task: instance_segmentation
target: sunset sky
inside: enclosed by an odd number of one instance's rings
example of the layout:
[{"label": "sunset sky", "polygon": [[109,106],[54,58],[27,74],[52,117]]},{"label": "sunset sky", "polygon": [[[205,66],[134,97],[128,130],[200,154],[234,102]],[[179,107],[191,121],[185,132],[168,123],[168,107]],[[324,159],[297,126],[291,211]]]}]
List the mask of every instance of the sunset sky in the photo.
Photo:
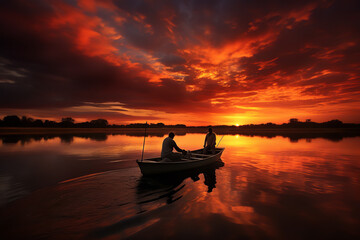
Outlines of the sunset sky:
[{"label": "sunset sky", "polygon": [[197,125],[220,124],[280,123],[287,122],[289,118],[308,119],[318,122],[339,119],[343,121],[360,123],[360,1],[326,1],[252,1],[248,0],[220,1],[201,0],[197,1],[80,0],[13,0],[0,2],[0,117],[12,114],[59,121],[63,117],[72,117],[78,122],[104,117],[111,123],[151,122],[156,123]]}]

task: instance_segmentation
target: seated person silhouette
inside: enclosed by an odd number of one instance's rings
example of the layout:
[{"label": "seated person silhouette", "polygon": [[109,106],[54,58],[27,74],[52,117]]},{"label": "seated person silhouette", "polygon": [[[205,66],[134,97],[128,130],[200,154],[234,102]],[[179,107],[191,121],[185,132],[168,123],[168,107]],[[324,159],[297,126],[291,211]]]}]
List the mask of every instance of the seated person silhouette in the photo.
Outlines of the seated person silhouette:
[{"label": "seated person silhouette", "polygon": [[[177,161],[181,160],[184,154],[185,156],[186,152],[186,151],[179,148],[176,143],[173,139],[175,135],[173,132],[170,132],[167,138],[164,139],[162,146],[161,156],[162,160]],[[175,153],[174,154],[173,149],[174,147],[176,151],[180,153]]]}]

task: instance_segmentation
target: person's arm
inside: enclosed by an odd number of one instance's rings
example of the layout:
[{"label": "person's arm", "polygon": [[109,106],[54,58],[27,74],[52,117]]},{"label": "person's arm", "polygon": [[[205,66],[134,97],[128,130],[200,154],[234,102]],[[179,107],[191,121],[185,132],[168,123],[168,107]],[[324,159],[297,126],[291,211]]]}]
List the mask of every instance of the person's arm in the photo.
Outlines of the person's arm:
[{"label": "person's arm", "polygon": [[214,139],[213,146],[216,147],[216,135],[214,133]]},{"label": "person's arm", "polygon": [[176,150],[178,152],[182,152],[185,150],[180,149],[177,145],[175,141],[173,141],[173,146]]},{"label": "person's arm", "polygon": [[205,148],[207,139],[208,137],[208,133],[205,138],[204,145],[203,147]]}]

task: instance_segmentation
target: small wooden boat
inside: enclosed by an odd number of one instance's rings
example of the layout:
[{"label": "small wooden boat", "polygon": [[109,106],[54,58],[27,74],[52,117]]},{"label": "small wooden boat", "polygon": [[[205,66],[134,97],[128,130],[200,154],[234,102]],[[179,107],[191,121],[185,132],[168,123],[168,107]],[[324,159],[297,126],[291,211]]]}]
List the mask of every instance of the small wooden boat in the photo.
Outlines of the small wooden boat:
[{"label": "small wooden boat", "polygon": [[192,151],[179,161],[167,161],[160,158],[153,158],[141,160],[136,160],[143,175],[163,174],[165,173],[181,171],[192,169],[200,167],[205,166],[218,160],[219,160],[225,148],[216,148],[215,154],[203,154],[203,149],[200,149]]}]

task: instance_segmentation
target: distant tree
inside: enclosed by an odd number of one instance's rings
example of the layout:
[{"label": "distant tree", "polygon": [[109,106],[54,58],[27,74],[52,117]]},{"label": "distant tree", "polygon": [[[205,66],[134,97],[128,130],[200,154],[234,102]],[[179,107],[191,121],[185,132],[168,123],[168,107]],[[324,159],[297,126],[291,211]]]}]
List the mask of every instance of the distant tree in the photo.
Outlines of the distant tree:
[{"label": "distant tree", "polygon": [[93,120],[90,122],[91,126],[101,128],[107,127],[108,125],[108,121],[104,119],[96,119],[98,120]]},{"label": "distant tree", "polygon": [[162,123],[158,123],[154,124],[156,123],[151,123],[150,126],[151,127],[157,128],[162,127],[165,125]]},{"label": "distant tree", "polygon": [[45,120],[44,125],[44,127],[56,127],[57,125],[57,123],[55,121]]},{"label": "distant tree", "polygon": [[21,121],[21,126],[28,127],[29,127],[33,126],[34,120],[33,118],[29,118],[25,116],[22,116]]},{"label": "distant tree", "polygon": [[277,125],[271,122],[269,122],[264,125],[267,127],[273,127]]},{"label": "distant tree", "polygon": [[126,127],[133,128],[144,128],[149,126],[149,124],[141,123],[133,123],[126,125]]},{"label": "distant tree", "polygon": [[73,118],[69,117],[66,117],[62,118],[62,120],[60,124],[61,127],[74,127],[74,124],[75,120]]},{"label": "distant tree", "polygon": [[21,121],[19,117],[15,115],[10,115],[12,116],[5,116],[3,120],[3,122],[4,126],[11,127],[17,127],[21,125]]},{"label": "distant tree", "polygon": [[333,120],[327,122],[324,122],[323,125],[327,127],[339,127],[343,125],[343,122],[337,119]]},{"label": "distant tree", "polygon": [[33,124],[34,127],[43,127],[44,125],[43,121],[38,119],[34,121]]},{"label": "distant tree", "polygon": [[69,117],[64,117],[66,118],[62,118],[62,122],[75,123],[75,120],[73,118]]},{"label": "distant tree", "polygon": [[21,121],[22,122],[27,122],[27,117],[26,116],[22,116]]},{"label": "distant tree", "polygon": [[306,122],[309,123],[311,122],[311,119],[306,119]]},{"label": "distant tree", "polygon": [[289,121],[289,123],[297,123],[300,121],[296,118],[291,118]]},{"label": "distant tree", "polygon": [[92,126],[91,125],[90,122],[86,121],[87,122],[84,122],[76,124],[76,127],[84,128],[88,128]]},{"label": "distant tree", "polygon": [[160,128],[165,126],[165,124],[161,123],[155,123],[157,124],[151,123],[150,126],[152,128]]},{"label": "distant tree", "polygon": [[343,122],[337,119],[333,120],[332,120],[327,123],[338,124],[343,124]]}]

